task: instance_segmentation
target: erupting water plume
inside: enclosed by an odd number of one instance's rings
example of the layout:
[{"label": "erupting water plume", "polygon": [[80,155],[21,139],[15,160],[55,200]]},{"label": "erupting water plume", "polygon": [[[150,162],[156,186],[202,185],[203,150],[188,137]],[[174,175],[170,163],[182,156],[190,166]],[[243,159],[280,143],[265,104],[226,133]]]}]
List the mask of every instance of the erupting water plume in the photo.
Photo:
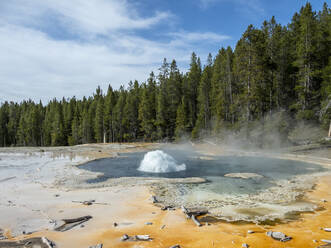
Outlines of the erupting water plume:
[{"label": "erupting water plume", "polygon": [[186,165],[184,164],[179,165],[175,159],[173,157],[166,153],[160,150],[155,150],[157,151],[153,151],[146,153],[143,159],[140,164],[140,167],[137,169],[140,171],[155,173],[164,173],[181,171],[186,170]]}]

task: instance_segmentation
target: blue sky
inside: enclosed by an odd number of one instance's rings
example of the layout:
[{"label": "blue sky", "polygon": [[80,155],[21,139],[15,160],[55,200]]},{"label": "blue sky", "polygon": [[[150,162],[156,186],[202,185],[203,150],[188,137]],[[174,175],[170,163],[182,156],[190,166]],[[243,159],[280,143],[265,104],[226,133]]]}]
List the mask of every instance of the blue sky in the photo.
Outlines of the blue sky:
[{"label": "blue sky", "polygon": [[[0,101],[19,101],[30,98],[37,101],[41,98],[45,103],[54,97],[58,98],[75,96],[79,98],[91,94],[99,84],[105,90],[109,83],[115,88],[132,80],[145,81],[151,70],[157,71],[164,57],[176,60],[181,70],[185,71],[189,62],[191,53],[195,51],[204,63],[209,52],[214,56],[221,46],[234,46],[249,24],[260,27],[264,19],[269,19],[274,15],[277,21],[284,25],[288,23],[293,15],[306,1],[294,0],[134,0],[13,0],[0,2],[0,78]],[[320,10],[324,1],[312,0],[314,10]]]}]

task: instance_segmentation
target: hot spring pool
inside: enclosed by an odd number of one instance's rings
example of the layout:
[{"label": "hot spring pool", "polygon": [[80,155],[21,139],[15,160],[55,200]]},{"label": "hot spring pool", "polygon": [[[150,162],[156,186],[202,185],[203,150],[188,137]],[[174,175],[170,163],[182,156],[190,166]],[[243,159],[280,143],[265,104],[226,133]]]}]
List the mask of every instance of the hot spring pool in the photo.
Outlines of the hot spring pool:
[{"label": "hot spring pool", "polygon": [[315,206],[308,202],[302,200],[302,193],[313,186],[315,175],[327,170],[316,164],[288,160],[249,156],[205,156],[197,152],[175,149],[162,149],[162,151],[153,151],[149,153],[144,152],[120,154],[118,157],[98,160],[84,164],[79,168],[95,172],[101,172],[103,176],[88,181],[88,183],[99,183],[112,178],[128,177],[147,178],[186,178],[197,177],[206,179],[207,183],[195,184],[178,183],[176,184],[164,183],[161,179],[159,184],[152,185],[159,201],[165,204],[177,206],[184,205],[188,207],[207,207],[212,216],[231,221],[243,220],[248,221],[259,221],[292,218],[294,213],[314,210]]}]

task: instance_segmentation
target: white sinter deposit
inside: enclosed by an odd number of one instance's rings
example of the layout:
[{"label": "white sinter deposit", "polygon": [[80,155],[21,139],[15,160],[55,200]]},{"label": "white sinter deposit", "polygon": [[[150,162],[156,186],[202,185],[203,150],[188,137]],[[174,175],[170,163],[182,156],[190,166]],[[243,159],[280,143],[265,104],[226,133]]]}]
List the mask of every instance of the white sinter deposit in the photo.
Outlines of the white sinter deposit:
[{"label": "white sinter deposit", "polygon": [[179,165],[175,159],[173,157],[166,153],[160,150],[155,150],[157,151],[153,151],[146,153],[143,159],[140,164],[140,167],[137,169],[140,171],[155,173],[164,173],[181,171],[186,170],[186,165],[184,164]]}]

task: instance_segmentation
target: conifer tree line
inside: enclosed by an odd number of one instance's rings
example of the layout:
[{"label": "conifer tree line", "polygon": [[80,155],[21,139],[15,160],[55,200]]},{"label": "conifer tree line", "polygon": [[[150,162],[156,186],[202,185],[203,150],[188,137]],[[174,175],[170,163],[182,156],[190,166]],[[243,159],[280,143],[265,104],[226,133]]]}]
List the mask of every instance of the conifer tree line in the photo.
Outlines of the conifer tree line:
[{"label": "conifer tree line", "polygon": [[299,12],[295,13],[290,23],[284,27],[276,22],[274,17],[264,22],[260,28],[249,25],[234,48],[221,48],[215,57],[209,55],[203,67],[199,57],[193,52],[189,69],[186,73],[180,72],[174,59],[169,63],[165,58],[158,73],[151,73],[145,83],[130,82],[127,88],[121,87],[115,91],[110,85],[105,93],[99,86],[91,97],[80,99],[73,98],[60,100],[54,99],[44,106],[41,102],[37,103],[30,100],[19,103],[7,102],[2,103],[0,109],[0,146],[48,146],[71,145],[99,142],[162,141],[171,141],[185,137],[193,139],[209,136],[217,136],[228,130],[236,132],[243,131],[248,138],[251,134],[249,129],[257,122],[262,123],[265,130],[276,129],[286,136],[299,121],[316,124],[325,129],[329,127],[331,115],[331,10],[325,2],[321,11],[313,11],[311,4],[307,3]]}]

